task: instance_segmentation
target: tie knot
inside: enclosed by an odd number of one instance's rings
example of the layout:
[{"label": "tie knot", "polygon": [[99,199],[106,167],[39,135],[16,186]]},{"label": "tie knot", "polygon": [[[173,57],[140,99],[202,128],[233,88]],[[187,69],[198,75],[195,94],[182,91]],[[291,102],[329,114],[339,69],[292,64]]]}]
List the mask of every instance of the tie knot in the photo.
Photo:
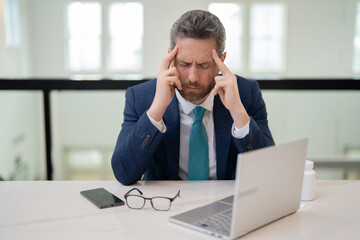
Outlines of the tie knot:
[{"label": "tie knot", "polygon": [[206,110],[206,109],[203,108],[199,106],[195,108],[194,109],[194,122],[198,121],[202,121],[203,116]]}]

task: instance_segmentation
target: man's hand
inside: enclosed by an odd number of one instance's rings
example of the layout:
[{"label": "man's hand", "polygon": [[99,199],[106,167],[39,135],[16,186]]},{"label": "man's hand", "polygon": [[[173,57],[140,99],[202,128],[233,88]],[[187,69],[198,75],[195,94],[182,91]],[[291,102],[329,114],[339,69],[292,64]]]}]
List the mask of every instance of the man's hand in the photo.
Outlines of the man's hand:
[{"label": "man's hand", "polygon": [[247,124],[249,120],[249,117],[240,99],[236,76],[232,73],[222,61],[217,54],[215,48],[212,52],[212,56],[217,66],[221,72],[223,76],[216,76],[215,79],[214,95],[219,94],[221,100],[224,105],[230,112],[235,124],[237,128],[241,128]]},{"label": "man's hand", "polygon": [[175,92],[175,87],[181,90],[182,88],[181,83],[178,77],[178,73],[175,67],[170,68],[171,64],[175,58],[178,51],[177,45],[163,60],[159,71],[157,76],[157,80],[156,91],[154,99],[151,106],[148,111],[148,115],[156,121],[160,121],[162,118],[168,106],[171,102],[174,96]]}]

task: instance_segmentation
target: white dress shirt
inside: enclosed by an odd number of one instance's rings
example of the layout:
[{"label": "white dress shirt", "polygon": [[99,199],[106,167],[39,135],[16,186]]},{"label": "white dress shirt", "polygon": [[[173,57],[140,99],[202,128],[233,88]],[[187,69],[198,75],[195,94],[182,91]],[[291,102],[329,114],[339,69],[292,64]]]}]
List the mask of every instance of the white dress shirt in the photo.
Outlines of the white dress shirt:
[{"label": "white dress shirt", "polygon": [[[179,177],[184,180],[188,179],[189,151],[189,138],[192,125],[194,121],[194,116],[193,109],[198,106],[200,106],[206,109],[203,118],[203,123],[206,129],[208,138],[209,150],[209,179],[213,180],[217,180],[216,173],[216,147],[214,125],[213,112],[214,96],[212,91],[203,103],[199,105],[194,104],[185,100],[178,91],[179,90],[175,89],[176,96],[178,100],[178,104],[180,116],[180,130],[179,163]],[[250,120],[243,128],[239,129],[233,123],[232,130],[232,135],[237,138],[242,138],[246,136],[249,132],[249,128]],[[162,120],[158,122],[154,120],[147,114],[150,120],[154,126],[158,128],[158,130],[162,132],[166,132],[166,128],[165,124]]]}]

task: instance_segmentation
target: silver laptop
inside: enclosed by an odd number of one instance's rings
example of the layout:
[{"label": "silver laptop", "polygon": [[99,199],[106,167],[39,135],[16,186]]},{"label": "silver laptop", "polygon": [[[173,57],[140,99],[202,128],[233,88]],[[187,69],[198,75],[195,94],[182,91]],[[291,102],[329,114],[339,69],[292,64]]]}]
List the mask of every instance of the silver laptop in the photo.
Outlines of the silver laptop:
[{"label": "silver laptop", "polygon": [[177,215],[169,218],[170,222],[174,223],[221,238],[232,239],[242,236],[278,219],[295,212],[299,208],[300,204],[303,176],[307,151],[308,139],[305,139],[281,145],[269,147],[241,154],[238,155],[236,174],[235,191],[234,195],[209,204]]}]

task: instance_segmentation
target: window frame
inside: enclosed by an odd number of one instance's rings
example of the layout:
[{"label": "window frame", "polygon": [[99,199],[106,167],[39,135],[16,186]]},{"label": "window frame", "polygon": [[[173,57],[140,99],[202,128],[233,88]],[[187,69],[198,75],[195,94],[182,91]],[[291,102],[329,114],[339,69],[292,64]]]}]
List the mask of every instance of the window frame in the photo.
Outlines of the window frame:
[{"label": "window frame", "polygon": [[[116,78],[124,76],[136,76],[141,75],[144,68],[144,25],[145,7],[143,1],[134,1],[130,0],[126,1],[106,0],[68,0],[64,5],[63,16],[64,14],[64,52],[64,64],[65,71],[74,79],[89,79],[98,80],[105,77]],[[143,21],[142,50],[141,48],[142,60],[141,67],[137,70],[113,70],[108,67],[110,65],[108,61],[110,60],[110,45],[111,39],[109,27],[110,5],[118,3],[127,3],[130,2],[137,2],[141,4],[143,9]],[[100,52],[100,68],[97,70],[81,70],[77,71],[71,69],[70,64],[69,53],[70,55],[69,43],[70,35],[68,27],[68,9],[69,5],[74,2],[95,3],[100,3],[101,21]]]},{"label": "window frame", "polygon": [[[288,11],[288,5],[286,1],[282,0],[272,0],[268,1],[260,0],[244,0],[240,2],[236,1],[226,1],[218,0],[216,1],[210,1],[208,4],[208,10],[211,3],[235,3],[240,5],[242,13],[242,20],[243,28],[241,48],[241,52],[242,56],[240,56],[241,62],[242,60],[240,69],[236,69],[241,75],[246,76],[250,76],[256,78],[265,76],[268,78],[276,78],[281,75],[285,74],[286,70],[287,42],[287,33]],[[280,4],[283,8],[283,27],[282,32],[281,55],[281,61],[279,70],[271,71],[252,71],[250,68],[250,60],[251,54],[250,50],[251,44],[250,30],[251,18],[251,7],[257,4]]]},{"label": "window frame", "polygon": [[[266,2],[260,1],[254,1],[249,5],[248,12],[248,24],[249,29],[248,34],[248,51],[249,51],[247,60],[248,64],[248,70],[251,75],[264,75],[269,76],[276,75],[280,75],[284,73],[286,69],[286,54],[287,30],[286,32],[287,26],[287,6],[285,2],[283,1],[270,1]],[[282,6],[283,14],[283,21],[282,30],[281,43],[280,66],[278,70],[252,70],[250,64],[251,66],[251,47],[253,43],[251,37],[251,28],[250,30],[251,22],[251,7],[255,5],[260,5],[258,4],[270,5],[277,4],[281,6]]]}]

